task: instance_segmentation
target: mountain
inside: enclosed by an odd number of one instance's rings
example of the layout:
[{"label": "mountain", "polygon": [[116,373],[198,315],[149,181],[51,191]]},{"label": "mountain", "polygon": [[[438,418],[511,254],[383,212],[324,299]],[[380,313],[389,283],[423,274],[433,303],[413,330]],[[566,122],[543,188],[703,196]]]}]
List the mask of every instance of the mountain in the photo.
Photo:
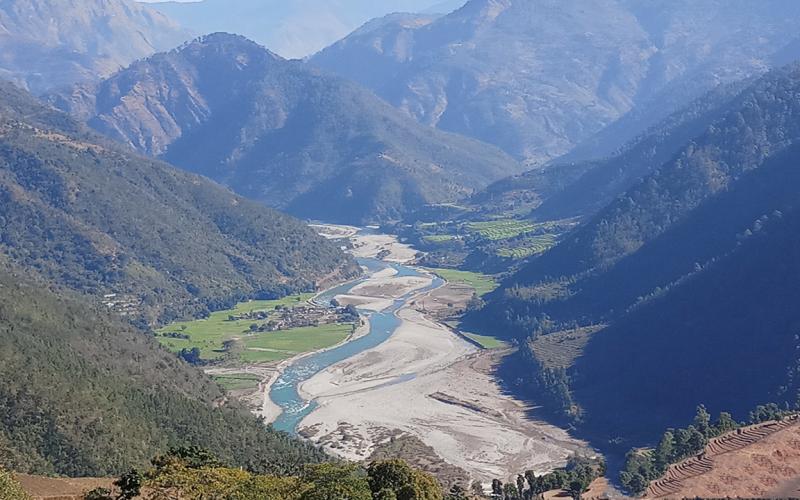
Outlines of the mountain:
[{"label": "mountain", "polygon": [[753,81],[749,79],[720,86],[676,112],[649,129],[608,157],[600,159],[566,162],[573,155],[569,154],[552,162],[546,166],[498,181],[472,196],[471,203],[486,206],[499,205],[509,207],[519,204],[521,200],[534,199],[538,201],[530,216],[541,221],[592,216],[635,185],[641,179],[655,170],[683,148],[687,142],[704,131],[727,110],[725,106]]},{"label": "mountain", "polygon": [[187,32],[160,13],[150,8],[128,0],[5,0],[0,3],[0,78],[9,80],[38,94],[51,89],[82,82],[99,80],[135,60],[176,46],[190,37]]},{"label": "mountain", "polygon": [[[737,416],[766,401],[793,402],[797,389],[796,328],[798,324],[796,283],[800,270],[795,264],[800,242],[797,237],[800,142],[800,108],[795,97],[800,89],[800,64],[773,71],[749,85],[730,99],[717,100],[718,95],[696,108],[700,116],[715,117],[663,163],[562,240],[557,246],[521,269],[488,298],[487,306],[471,318],[486,329],[518,338],[523,349],[509,370],[559,411],[580,419],[592,438],[603,440],[623,436],[642,444],[676,422],[690,418],[699,403],[717,411],[733,410]],[[660,128],[642,142],[660,150]]]},{"label": "mountain", "polygon": [[53,286],[37,277],[35,271],[15,266],[0,255],[0,351],[4,363],[0,364],[0,467],[22,472],[79,476],[105,476],[148,467],[150,458],[178,446],[199,446],[212,451],[231,466],[240,466],[273,473],[283,473],[326,458],[319,450],[269,429],[245,410],[228,401],[211,379],[159,347],[155,340],[109,314],[103,306],[94,306],[73,291]]},{"label": "mountain", "polygon": [[382,0],[378,2],[371,0],[296,0],[289,2],[278,0],[204,0],[197,2],[155,2],[150,5],[196,33],[230,32],[245,36],[271,49],[286,58],[304,58],[343,38],[359,26],[371,19],[396,12],[425,12],[441,14],[451,12],[465,2],[438,2],[434,0]]},{"label": "mountain", "polygon": [[634,0],[470,0],[462,9],[429,22],[410,23],[406,18],[369,24],[311,58],[311,64],[362,83],[421,122],[493,143],[516,157],[538,164],[564,154],[631,113],[636,114],[588,149],[592,157],[604,156],[682,106],[721,83],[730,82],[761,73],[797,50],[795,27],[800,19],[800,4],[789,0],[772,0],[756,3],[745,0],[659,0],[651,3]]},{"label": "mountain", "polygon": [[428,203],[452,202],[502,177],[520,171],[518,163],[492,146],[425,127],[355,84],[320,73],[297,61],[287,61],[254,43],[235,35],[215,34],[197,40],[176,50],[139,61],[98,85],[51,97],[52,103],[89,122],[92,127],[143,152],[158,155],[172,163],[226,184],[238,193],[302,217],[352,223],[375,222],[398,218],[408,211]]},{"label": "mountain", "polygon": [[528,332],[546,316],[551,321],[571,319],[584,323],[600,323],[621,314],[639,298],[667,285],[693,269],[695,263],[707,262],[721,249],[715,246],[689,243],[703,241],[700,234],[677,245],[673,242],[661,249],[671,257],[659,259],[659,266],[654,268],[642,257],[652,250],[655,240],[683,220],[705,202],[729,188],[748,172],[759,168],[772,156],[780,153],[800,139],[800,108],[791,96],[800,86],[800,66],[794,65],[771,73],[754,83],[718,109],[698,107],[704,113],[719,116],[696,136],[690,139],[664,163],[567,236],[554,248],[521,269],[504,284],[504,292],[498,292],[496,306],[508,312],[494,312],[514,319],[514,332]]},{"label": "mountain", "polygon": [[195,316],[248,297],[259,295],[275,296],[298,290],[312,290],[318,285],[355,275],[358,267],[338,249],[301,222],[237,196],[207,180],[134,153],[86,129],[71,118],[34,100],[30,95],[10,84],[1,84],[0,95],[0,252],[18,265],[36,270],[46,278],[94,297],[116,294],[108,303],[126,315],[151,323],[188,315]]},{"label": "mountain", "polygon": [[685,253],[680,242],[689,240],[718,250],[712,259],[700,262],[682,278],[647,297],[630,314],[594,335],[575,367],[574,392],[587,416],[587,426],[607,436],[635,436],[634,445],[653,441],[663,429],[690,419],[697,405],[702,403],[712,412],[729,411],[742,420],[755,405],[771,402],[794,404],[800,384],[797,329],[800,324],[797,282],[800,277],[800,214],[797,193],[800,188],[800,149],[795,146],[763,167],[744,176],[732,189],[703,206],[675,229],[665,234],[639,261],[652,263],[667,255],[667,246]]}]

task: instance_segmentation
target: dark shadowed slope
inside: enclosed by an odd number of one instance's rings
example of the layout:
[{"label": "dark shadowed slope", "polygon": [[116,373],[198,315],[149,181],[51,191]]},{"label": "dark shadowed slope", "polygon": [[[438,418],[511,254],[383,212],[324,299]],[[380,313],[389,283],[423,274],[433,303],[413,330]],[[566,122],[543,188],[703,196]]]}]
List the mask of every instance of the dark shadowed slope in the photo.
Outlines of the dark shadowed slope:
[{"label": "dark shadowed slope", "polygon": [[706,404],[711,412],[732,411],[741,419],[756,405],[768,402],[795,402],[798,387],[798,338],[800,287],[800,208],[797,194],[800,189],[799,151],[796,146],[788,153],[777,157],[765,167],[744,177],[734,188],[699,208],[691,217],[652,245],[641,250],[640,265],[629,271],[644,272],[645,264],[658,268],[662,259],[669,262],[668,245],[682,253],[683,245],[702,243],[701,248],[718,248],[715,256],[684,268],[684,276],[647,297],[623,319],[595,335],[576,367],[575,394],[586,412],[590,427],[609,435],[636,435],[653,440],[661,430],[689,419],[698,403]]},{"label": "dark shadowed slope", "polygon": [[304,217],[347,222],[373,222],[396,218],[425,203],[451,202],[499,178],[520,171],[517,162],[491,146],[422,126],[355,84],[322,74],[301,63],[284,60],[252,42],[234,35],[216,34],[195,41],[179,49],[140,61],[92,89],[77,89],[70,95],[54,96],[51,102],[84,118],[98,130],[146,152],[160,155],[174,164],[208,176],[233,188],[238,193]]},{"label": "dark shadowed slope", "polygon": [[[720,118],[684,146],[676,155],[539,259],[535,259],[488,298],[488,306],[475,316],[486,328],[522,339],[526,356],[518,357],[514,369],[527,388],[535,387],[539,397],[548,397],[555,411],[568,411],[572,417],[581,415],[593,438],[634,437],[643,441],[689,417],[697,404],[706,403],[712,409],[742,412],[760,402],[794,400],[796,393],[798,301],[798,214],[800,115],[796,97],[800,80],[799,66],[791,66],[763,77],[721,108]],[[553,366],[553,359],[565,359],[559,349],[578,349],[565,364]],[[599,327],[594,329],[563,332],[577,327]]]},{"label": "dark shadowed slope", "polygon": [[322,283],[352,275],[356,267],[343,253],[297,220],[245,200],[203,178],[186,173],[161,162],[146,159],[88,131],[64,114],[41,105],[24,92],[6,83],[0,89],[0,251],[21,265],[33,267],[50,279],[95,297],[118,293],[121,301],[130,304],[131,315],[149,320],[164,320],[187,314],[199,314],[246,297],[281,294],[296,290],[309,290]]}]

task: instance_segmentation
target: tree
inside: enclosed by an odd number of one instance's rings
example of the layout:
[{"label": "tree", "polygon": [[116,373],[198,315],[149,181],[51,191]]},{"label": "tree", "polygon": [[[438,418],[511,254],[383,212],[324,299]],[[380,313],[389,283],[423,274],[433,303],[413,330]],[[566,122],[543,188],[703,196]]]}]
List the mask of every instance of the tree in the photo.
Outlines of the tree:
[{"label": "tree", "polygon": [[163,468],[174,463],[178,463],[188,468],[193,469],[216,467],[221,467],[223,464],[210,452],[203,448],[195,446],[179,447],[170,449],[167,454],[158,456],[152,460],[152,464],[158,469]]},{"label": "tree", "polygon": [[140,495],[142,484],[142,476],[134,469],[129,472],[121,476],[114,484],[120,491],[119,500],[131,500]]},{"label": "tree", "polygon": [[568,494],[575,500],[581,500],[583,493],[586,489],[584,482],[576,479],[570,482],[566,489]]},{"label": "tree", "polygon": [[339,500],[345,498],[349,500],[372,500],[372,494],[367,478],[356,465],[348,465],[320,464],[306,467],[303,476],[304,481],[314,485],[301,496],[301,500]]},{"label": "tree", "polygon": [[731,414],[727,412],[721,412],[717,421],[715,425],[717,435],[721,435],[734,430],[738,428],[739,424],[733,419]]},{"label": "tree", "polygon": [[696,415],[694,418],[694,427],[702,434],[707,438],[711,436],[712,431],[710,423],[711,417],[704,405],[699,405],[696,411]]},{"label": "tree", "polygon": [[385,490],[392,491],[398,500],[443,500],[444,496],[441,488],[437,482],[432,476],[412,468],[404,460],[395,459],[383,461],[373,462],[368,468],[368,480],[371,491],[376,494]]},{"label": "tree", "polygon": [[444,500],[468,500],[467,493],[464,488],[456,484],[451,487],[448,493]]},{"label": "tree", "polygon": [[506,483],[503,488],[503,495],[506,500],[520,500],[520,495],[516,485],[513,483]]},{"label": "tree", "polygon": [[660,473],[665,472],[668,467],[672,462],[675,455],[675,439],[671,429],[665,432],[654,453],[654,463],[656,470]]},{"label": "tree", "polygon": [[31,498],[22,488],[10,473],[1,468],[0,469],[0,499],[21,500],[30,500]]},{"label": "tree", "polygon": [[620,472],[620,482],[631,492],[637,494],[644,492],[648,488],[649,481],[640,474],[635,472],[633,473],[626,471]]},{"label": "tree", "polygon": [[[102,487],[98,487],[88,492],[83,496],[84,500],[114,500],[114,497],[112,495],[111,490]],[[0,487],[0,498],[16,499],[18,497],[8,496],[10,497],[2,496],[2,487]]]},{"label": "tree", "polygon": [[689,431],[689,438],[688,443],[689,447],[689,451],[686,455],[697,453],[704,449],[708,441],[706,436],[692,425],[690,425],[687,430]]},{"label": "tree", "polygon": [[504,495],[503,484],[499,479],[494,479],[492,482],[492,493],[493,497],[497,498],[502,499]]},{"label": "tree", "polygon": [[202,363],[201,355],[201,351],[198,347],[194,347],[190,349],[183,348],[179,353],[179,357],[188,363],[194,365],[198,365]]}]

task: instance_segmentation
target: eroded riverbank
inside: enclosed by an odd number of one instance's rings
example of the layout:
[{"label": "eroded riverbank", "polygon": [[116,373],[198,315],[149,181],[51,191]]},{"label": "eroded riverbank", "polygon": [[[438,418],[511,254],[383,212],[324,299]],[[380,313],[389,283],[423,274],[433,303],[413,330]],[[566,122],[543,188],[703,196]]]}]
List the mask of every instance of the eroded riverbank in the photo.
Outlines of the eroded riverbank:
[{"label": "eroded riverbank", "polygon": [[405,435],[417,437],[446,462],[462,469],[473,479],[488,481],[494,478],[510,478],[525,470],[543,472],[562,465],[571,453],[586,450],[585,444],[572,438],[562,429],[528,418],[525,405],[503,393],[493,376],[494,367],[504,353],[496,351],[481,351],[432,318],[437,317],[435,296],[447,296],[445,284],[432,275],[395,264],[412,260],[416,252],[411,248],[397,243],[391,236],[350,234],[357,257],[393,259],[394,267],[376,271],[352,287],[346,287],[334,298],[342,304],[352,303],[369,316],[372,328],[379,327],[385,338],[324,366],[325,356],[308,366],[296,365],[289,368],[299,370],[303,376],[281,382],[279,378],[271,393],[275,397],[276,389],[292,392],[289,397],[300,402],[302,408],[291,408],[291,418],[279,417],[275,426],[295,430],[338,456],[356,461],[368,459],[377,447],[393,437]]}]

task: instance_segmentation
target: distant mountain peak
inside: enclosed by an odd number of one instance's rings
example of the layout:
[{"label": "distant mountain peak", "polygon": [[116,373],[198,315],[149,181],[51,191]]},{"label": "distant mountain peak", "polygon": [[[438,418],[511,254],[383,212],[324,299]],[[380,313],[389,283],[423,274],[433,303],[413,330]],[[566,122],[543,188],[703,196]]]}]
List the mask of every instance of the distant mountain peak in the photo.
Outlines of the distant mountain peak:
[{"label": "distant mountain peak", "polygon": [[757,3],[744,0],[647,1],[633,0],[471,0],[460,9],[417,28],[387,18],[353,34],[313,56],[311,62],[324,69],[359,82],[421,122],[489,142],[534,166],[565,154],[623,118],[632,117],[628,125],[615,128],[596,149],[606,155],[690,101],[718,85],[762,74],[777,60],[786,60],[798,51],[796,27],[800,19],[800,3],[789,0],[767,0]]},{"label": "distant mountain peak", "polygon": [[99,80],[133,61],[162,50],[168,50],[192,36],[163,14],[146,5],[127,0],[2,0],[0,7],[0,76],[35,92],[40,92],[66,85]]},{"label": "distant mountain peak", "polygon": [[301,62],[284,60],[244,37],[217,32],[191,42],[175,50],[140,61],[89,90],[57,94],[50,99],[53,104],[83,118],[96,129],[135,148],[214,179],[251,198],[307,218],[357,223],[395,220],[426,203],[452,202],[502,177],[519,172],[520,164],[492,146],[425,127],[359,86],[338,77],[327,75]]}]

